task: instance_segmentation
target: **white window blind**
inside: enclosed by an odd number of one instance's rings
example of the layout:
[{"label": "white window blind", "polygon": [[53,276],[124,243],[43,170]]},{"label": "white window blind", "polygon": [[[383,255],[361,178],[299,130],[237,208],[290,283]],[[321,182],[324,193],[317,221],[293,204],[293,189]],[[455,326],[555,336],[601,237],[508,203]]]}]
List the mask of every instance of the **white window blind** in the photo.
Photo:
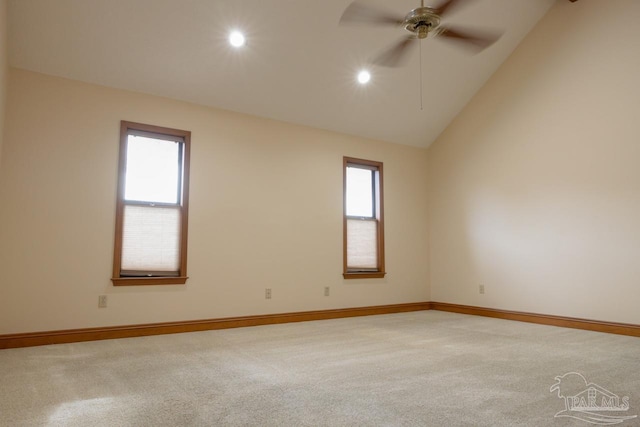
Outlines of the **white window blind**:
[{"label": "white window blind", "polygon": [[164,275],[178,275],[180,268],[180,233],[181,215],[179,206],[125,205],[124,209],[122,248],[121,274],[126,275],[152,275],[160,273]]},{"label": "white window blind", "polygon": [[350,270],[376,270],[378,265],[377,248],[377,220],[347,219],[347,265]]}]

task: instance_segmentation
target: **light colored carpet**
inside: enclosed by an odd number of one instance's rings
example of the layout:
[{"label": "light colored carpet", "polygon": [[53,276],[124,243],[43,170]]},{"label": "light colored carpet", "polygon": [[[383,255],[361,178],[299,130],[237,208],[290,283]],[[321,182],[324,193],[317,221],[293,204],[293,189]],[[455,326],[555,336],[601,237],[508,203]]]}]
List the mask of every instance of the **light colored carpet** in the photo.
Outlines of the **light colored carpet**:
[{"label": "light colored carpet", "polygon": [[[160,336],[4,350],[0,351],[0,426],[422,426],[590,426],[585,421],[553,417],[565,408],[564,400],[550,390],[555,377],[572,371],[616,394],[629,397],[630,408],[623,415],[640,415],[640,339],[635,338],[433,311],[418,312]],[[639,418],[624,421],[621,426],[639,426]]]}]

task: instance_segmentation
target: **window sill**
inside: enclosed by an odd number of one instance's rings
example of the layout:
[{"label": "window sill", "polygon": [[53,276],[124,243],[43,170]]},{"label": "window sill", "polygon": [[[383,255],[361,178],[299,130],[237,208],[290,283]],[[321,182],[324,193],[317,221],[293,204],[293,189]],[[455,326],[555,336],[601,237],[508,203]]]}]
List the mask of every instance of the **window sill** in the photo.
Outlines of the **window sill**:
[{"label": "window sill", "polygon": [[130,277],[112,278],[111,280],[114,286],[131,286],[154,285],[181,285],[186,283],[188,277],[184,276],[178,277]]},{"label": "window sill", "polygon": [[344,280],[345,279],[359,279],[380,278],[384,278],[386,274],[386,272],[346,272],[348,273],[343,273]]}]

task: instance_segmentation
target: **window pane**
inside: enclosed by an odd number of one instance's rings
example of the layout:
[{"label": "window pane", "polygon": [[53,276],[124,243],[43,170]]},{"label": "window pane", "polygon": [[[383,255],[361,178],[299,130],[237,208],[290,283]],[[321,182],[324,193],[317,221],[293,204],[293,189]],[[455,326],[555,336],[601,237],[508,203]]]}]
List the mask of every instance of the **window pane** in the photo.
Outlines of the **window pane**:
[{"label": "window pane", "polygon": [[373,170],[347,166],[346,171],[346,215],[374,218],[373,203]]},{"label": "window pane", "polygon": [[125,200],[166,203],[179,203],[179,198],[178,186],[180,173],[179,156],[180,142],[162,140],[139,136],[128,135],[127,158],[125,184]]},{"label": "window pane", "polygon": [[121,271],[161,272],[178,272],[180,257],[180,207],[158,207],[127,205],[124,209]]},{"label": "window pane", "polygon": [[377,269],[378,265],[377,258],[377,220],[347,219],[347,266],[349,270],[366,269]]}]

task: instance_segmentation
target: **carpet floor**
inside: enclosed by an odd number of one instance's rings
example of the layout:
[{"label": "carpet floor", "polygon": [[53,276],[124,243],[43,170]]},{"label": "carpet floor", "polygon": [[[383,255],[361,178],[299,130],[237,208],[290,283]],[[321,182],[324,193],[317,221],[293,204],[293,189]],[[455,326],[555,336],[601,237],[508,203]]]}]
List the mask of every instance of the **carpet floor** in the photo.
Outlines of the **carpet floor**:
[{"label": "carpet floor", "polygon": [[[640,352],[640,339],[636,338],[434,311],[416,312],[169,335],[0,350],[0,425],[7,426],[582,426],[619,422],[621,426],[640,426]],[[587,412],[578,400],[590,393],[597,401]],[[564,411],[572,403],[574,411]],[[559,390],[550,390],[558,382]]]}]

